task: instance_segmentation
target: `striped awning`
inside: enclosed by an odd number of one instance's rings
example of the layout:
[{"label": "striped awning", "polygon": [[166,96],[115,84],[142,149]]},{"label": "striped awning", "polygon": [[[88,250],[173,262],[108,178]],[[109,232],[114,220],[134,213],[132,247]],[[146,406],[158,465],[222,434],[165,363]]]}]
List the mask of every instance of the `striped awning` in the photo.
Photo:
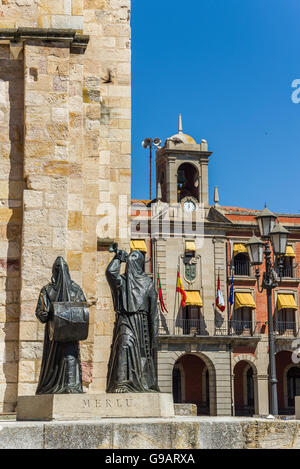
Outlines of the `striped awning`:
[{"label": "striped awning", "polygon": [[131,240],[130,243],[130,247],[131,251],[137,250],[138,251],[145,252],[146,254],[147,250],[147,247],[145,241],[146,240]]},{"label": "striped awning", "polygon": [[278,294],[277,304],[278,306],[278,311],[282,310],[283,309],[292,309],[297,310],[298,308],[296,303],[295,298],[293,294]]},{"label": "striped awning", "polygon": [[186,297],[185,306],[197,306],[201,307],[203,306],[203,302],[199,291],[185,291],[186,293]]},{"label": "striped awning", "polygon": [[296,257],[293,247],[291,245],[287,245],[286,247],[286,251],[285,255],[286,257],[290,257],[294,258]]},{"label": "striped awning", "polygon": [[246,245],[241,243],[235,243],[233,247],[233,255],[235,256],[242,253],[247,254],[248,252]]},{"label": "striped awning", "polygon": [[244,307],[255,309],[256,307],[256,305],[251,293],[237,292],[235,292],[235,296],[234,309],[238,309]]}]

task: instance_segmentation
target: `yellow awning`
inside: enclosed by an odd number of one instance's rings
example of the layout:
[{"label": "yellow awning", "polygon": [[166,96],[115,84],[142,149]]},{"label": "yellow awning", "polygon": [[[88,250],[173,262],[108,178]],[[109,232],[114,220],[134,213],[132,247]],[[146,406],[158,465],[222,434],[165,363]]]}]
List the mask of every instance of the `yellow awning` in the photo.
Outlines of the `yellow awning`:
[{"label": "yellow awning", "polygon": [[146,244],[144,240],[131,240],[130,243],[130,247],[131,251],[137,250],[138,251],[145,252],[145,253],[147,252],[147,248]]},{"label": "yellow awning", "polygon": [[242,253],[246,253],[247,255],[248,251],[247,248],[245,244],[237,243],[235,243],[233,247],[233,255],[236,256],[236,255]]},{"label": "yellow awning", "polygon": [[279,311],[283,309],[291,309],[298,310],[297,305],[295,301],[295,298],[293,294],[278,294],[278,302],[277,300],[278,305],[278,309]]},{"label": "yellow awning", "polygon": [[234,308],[237,309],[244,307],[249,307],[247,308],[255,309],[256,307],[256,305],[251,294],[252,293],[244,293],[236,292],[235,295],[235,299]]},{"label": "yellow awning", "polygon": [[296,258],[294,257],[296,257],[295,254],[293,247],[289,245],[286,246],[286,251],[285,256],[290,257]]},{"label": "yellow awning", "polygon": [[196,251],[195,242],[196,241],[186,241],[185,244],[185,251],[191,252],[195,252]]},{"label": "yellow awning", "polygon": [[185,305],[188,306],[197,306],[201,307],[203,306],[203,302],[199,291],[185,291],[186,293],[186,300]]}]

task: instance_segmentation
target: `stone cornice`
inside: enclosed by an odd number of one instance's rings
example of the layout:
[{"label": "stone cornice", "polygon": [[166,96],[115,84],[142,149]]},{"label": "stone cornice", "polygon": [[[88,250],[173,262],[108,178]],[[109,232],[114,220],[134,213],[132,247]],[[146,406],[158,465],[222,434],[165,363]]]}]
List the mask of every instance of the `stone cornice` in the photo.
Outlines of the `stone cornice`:
[{"label": "stone cornice", "polygon": [[37,28],[23,28],[19,28],[5,29],[0,28],[0,43],[4,41],[12,43],[17,43],[29,41],[37,41],[60,42],[65,42],[69,44],[71,48],[79,48],[85,50],[88,44],[89,40],[89,36],[78,33],[75,29],[59,29]]},{"label": "stone cornice", "polygon": [[194,157],[196,156],[205,158],[209,158],[212,154],[214,152],[204,151],[200,150],[200,145],[197,145],[198,148],[193,149],[189,148],[188,150],[184,149],[169,148],[165,148],[165,147],[161,149],[157,152],[157,158],[162,157],[168,155],[168,156],[173,154],[176,155],[182,155],[183,157],[184,158],[188,160],[188,158],[189,154]]}]

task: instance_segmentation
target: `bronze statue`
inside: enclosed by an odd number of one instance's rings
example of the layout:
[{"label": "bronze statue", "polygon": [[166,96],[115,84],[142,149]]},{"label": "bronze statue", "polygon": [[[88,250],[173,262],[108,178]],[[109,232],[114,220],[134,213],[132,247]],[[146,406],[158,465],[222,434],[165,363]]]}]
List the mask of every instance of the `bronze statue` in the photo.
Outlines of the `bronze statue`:
[{"label": "bronze statue", "polygon": [[[157,346],[158,324],[157,297],[153,282],[144,272],[144,255],[138,251],[133,251],[128,255],[124,250],[119,250],[115,242],[110,248],[115,254],[106,271],[106,276],[111,289],[116,317],[113,335],[110,358],[108,366],[107,391],[111,393],[144,392],[159,392],[156,373],[153,358],[153,351]],[[121,262],[126,262],[126,274],[120,275]]]},{"label": "bronze statue", "polygon": [[46,324],[45,328],[44,347],[39,381],[36,394],[56,394],[83,393],[79,341],[86,340],[88,333],[88,307],[85,296],[81,288],[71,280],[68,265],[62,257],[58,257],[53,265],[51,282],[42,288],[36,310],[36,316],[41,322]]}]

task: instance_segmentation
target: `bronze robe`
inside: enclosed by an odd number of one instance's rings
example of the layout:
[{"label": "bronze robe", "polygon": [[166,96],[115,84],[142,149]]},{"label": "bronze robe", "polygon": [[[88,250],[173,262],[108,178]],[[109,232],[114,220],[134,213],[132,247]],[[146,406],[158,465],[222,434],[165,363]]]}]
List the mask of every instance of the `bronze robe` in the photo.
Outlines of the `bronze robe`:
[{"label": "bronze robe", "polygon": [[84,293],[78,285],[71,280],[67,264],[63,258],[59,257],[54,264],[53,269],[52,281],[41,290],[36,310],[36,316],[41,322],[46,324],[45,329],[43,354],[39,381],[36,394],[52,394],[83,393],[79,342],[73,342],[61,343],[49,339],[49,316],[51,303],[57,301],[85,302],[86,300]]},{"label": "bronze robe", "polygon": [[107,392],[159,392],[156,373],[153,358],[153,350],[157,345],[158,323],[157,297],[153,282],[143,271],[144,258],[140,252],[135,251],[128,256],[125,275],[120,275],[121,260],[118,253],[108,266],[106,273],[107,279],[110,285],[116,314],[116,318],[113,335],[110,358],[108,366]]}]

